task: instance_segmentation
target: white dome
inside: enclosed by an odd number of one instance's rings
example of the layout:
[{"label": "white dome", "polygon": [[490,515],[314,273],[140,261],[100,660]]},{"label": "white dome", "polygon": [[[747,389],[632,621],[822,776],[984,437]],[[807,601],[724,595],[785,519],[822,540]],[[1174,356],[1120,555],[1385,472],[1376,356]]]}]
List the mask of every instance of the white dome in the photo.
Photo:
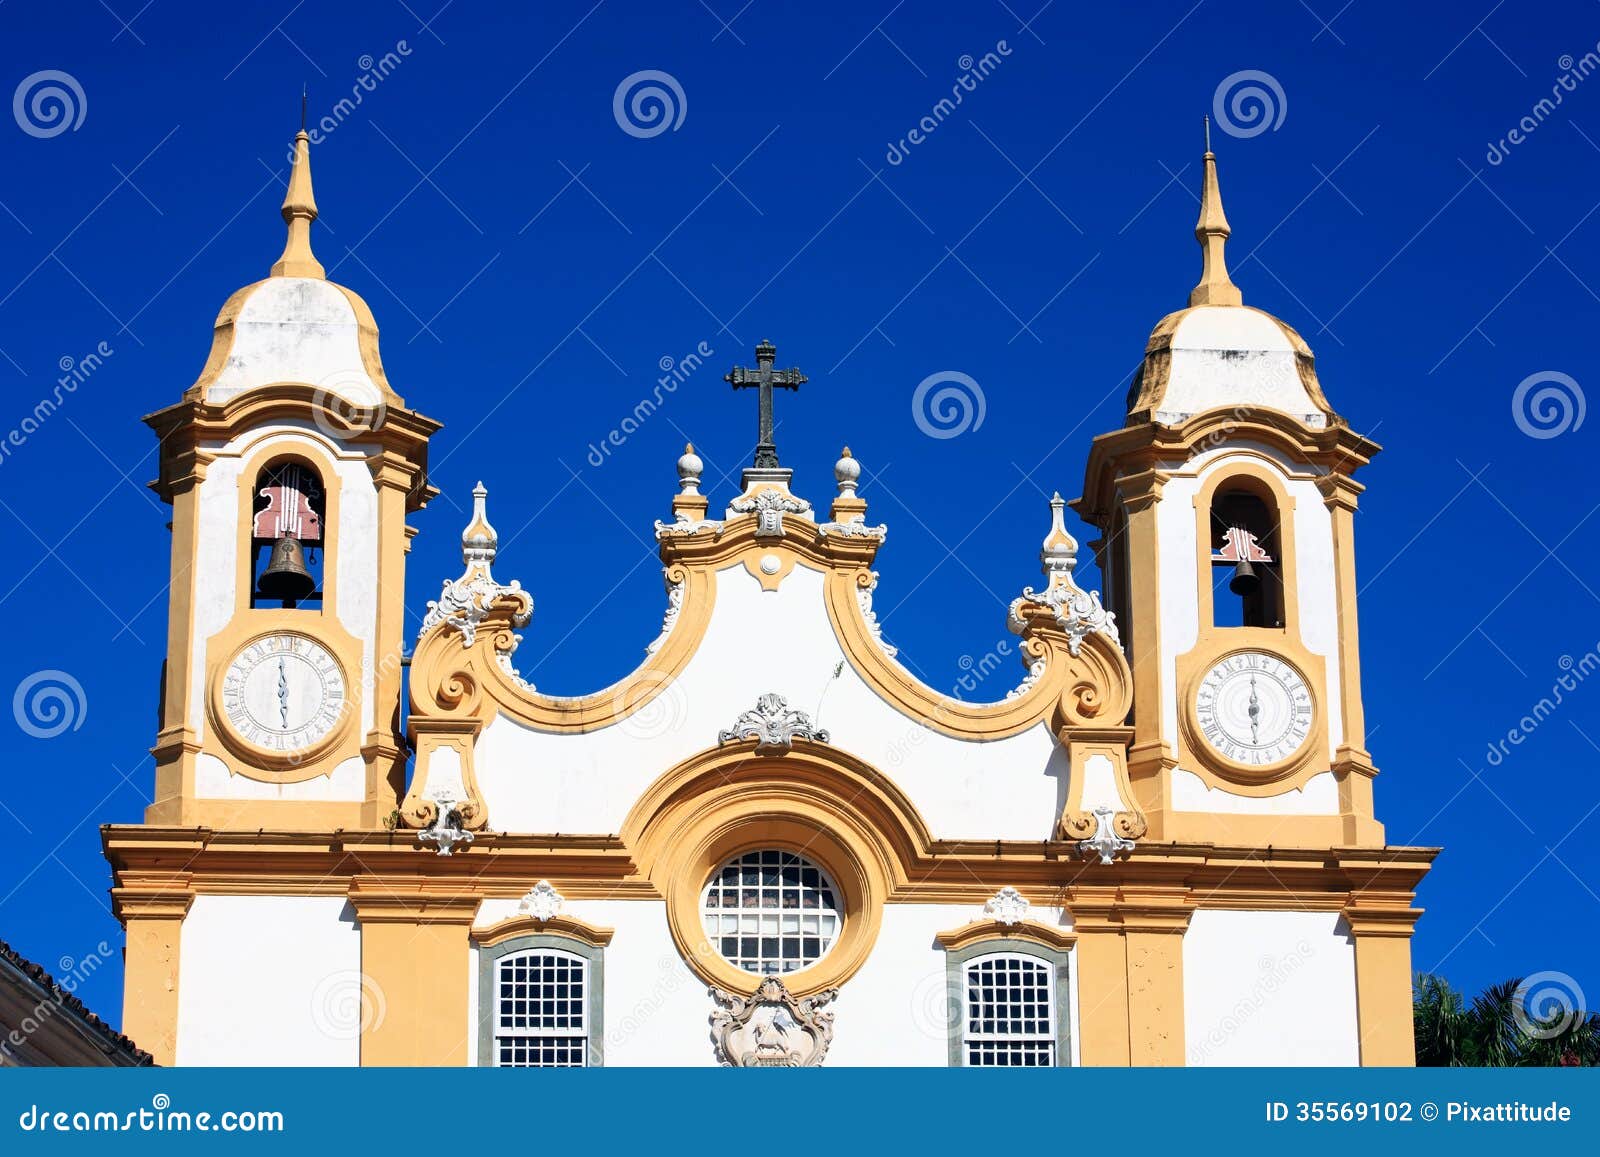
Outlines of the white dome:
[{"label": "white dome", "polygon": [[[1311,352],[1292,329],[1271,315],[1247,306],[1196,306],[1163,319],[1152,335],[1145,363],[1129,409],[1148,412],[1153,421],[1176,426],[1205,411],[1245,406],[1279,410],[1313,427],[1324,427],[1332,415],[1314,384],[1309,385],[1302,372],[1310,373]],[[1166,359],[1151,358],[1164,351]]]},{"label": "white dome", "polygon": [[305,383],[323,389],[356,407],[369,408],[394,399],[377,356],[376,326],[365,303],[354,292],[322,279],[278,276],[266,279],[238,291],[218,316],[213,351],[198,385],[208,403],[225,403],[254,388],[285,382]]}]

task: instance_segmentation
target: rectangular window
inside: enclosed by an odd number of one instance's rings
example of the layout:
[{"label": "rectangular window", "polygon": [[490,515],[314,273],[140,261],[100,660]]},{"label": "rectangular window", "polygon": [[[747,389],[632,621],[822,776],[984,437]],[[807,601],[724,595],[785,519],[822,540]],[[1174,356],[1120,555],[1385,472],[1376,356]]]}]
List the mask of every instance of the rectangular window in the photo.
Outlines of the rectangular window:
[{"label": "rectangular window", "polygon": [[964,1063],[968,1066],[1049,1067],[1056,1065],[1056,1022],[1054,970],[1046,961],[1019,955],[1003,954],[980,957],[965,964],[964,975],[966,993],[962,1046]]},{"label": "rectangular window", "polygon": [[556,950],[533,950],[503,957],[496,966],[495,1064],[504,1067],[584,1067],[588,1062],[588,961],[579,956]]}]

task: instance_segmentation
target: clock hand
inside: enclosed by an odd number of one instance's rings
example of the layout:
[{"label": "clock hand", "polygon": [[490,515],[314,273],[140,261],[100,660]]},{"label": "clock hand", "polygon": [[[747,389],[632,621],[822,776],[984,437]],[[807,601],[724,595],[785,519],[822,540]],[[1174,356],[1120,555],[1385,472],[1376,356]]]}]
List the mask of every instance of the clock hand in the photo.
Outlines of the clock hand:
[{"label": "clock hand", "polygon": [[1253,673],[1250,678],[1250,696],[1248,706],[1248,712],[1252,734],[1252,745],[1259,744],[1258,734],[1260,710],[1260,705],[1256,689],[1256,678]]},{"label": "clock hand", "polygon": [[285,660],[281,655],[278,664],[278,696],[282,726],[284,730],[288,730],[288,703],[289,693],[287,681]]}]

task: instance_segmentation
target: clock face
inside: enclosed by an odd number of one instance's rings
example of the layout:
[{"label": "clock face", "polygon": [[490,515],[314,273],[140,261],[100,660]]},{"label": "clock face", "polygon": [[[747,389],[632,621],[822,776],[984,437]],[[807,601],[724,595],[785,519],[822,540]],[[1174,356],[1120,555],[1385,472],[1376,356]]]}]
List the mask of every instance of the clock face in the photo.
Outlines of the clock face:
[{"label": "clock face", "polygon": [[338,721],[347,701],[343,673],[331,653],[319,643],[300,635],[284,633],[256,639],[233,659],[224,675],[221,702],[226,719],[239,737],[261,748],[288,753],[305,749],[325,737]]},{"label": "clock face", "polygon": [[1206,671],[1196,694],[1195,711],[1201,732],[1216,751],[1239,764],[1261,766],[1279,763],[1293,755],[1308,739],[1312,721],[1312,694],[1300,672],[1286,661],[1264,652],[1248,651],[1228,656]]}]

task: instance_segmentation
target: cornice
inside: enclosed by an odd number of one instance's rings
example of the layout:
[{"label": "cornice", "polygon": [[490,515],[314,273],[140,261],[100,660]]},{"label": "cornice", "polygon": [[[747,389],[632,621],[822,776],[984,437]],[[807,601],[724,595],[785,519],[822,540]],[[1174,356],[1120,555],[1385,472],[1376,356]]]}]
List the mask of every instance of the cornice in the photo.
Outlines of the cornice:
[{"label": "cornice", "polygon": [[1115,507],[1118,488],[1149,471],[1158,471],[1164,463],[1183,461],[1208,448],[1251,442],[1273,447],[1293,459],[1347,479],[1382,450],[1379,445],[1339,423],[1316,429],[1283,412],[1261,407],[1240,406],[1206,411],[1175,427],[1151,421],[1135,423],[1094,438],[1085,471],[1084,493],[1070,504],[1087,521],[1105,530]]}]

